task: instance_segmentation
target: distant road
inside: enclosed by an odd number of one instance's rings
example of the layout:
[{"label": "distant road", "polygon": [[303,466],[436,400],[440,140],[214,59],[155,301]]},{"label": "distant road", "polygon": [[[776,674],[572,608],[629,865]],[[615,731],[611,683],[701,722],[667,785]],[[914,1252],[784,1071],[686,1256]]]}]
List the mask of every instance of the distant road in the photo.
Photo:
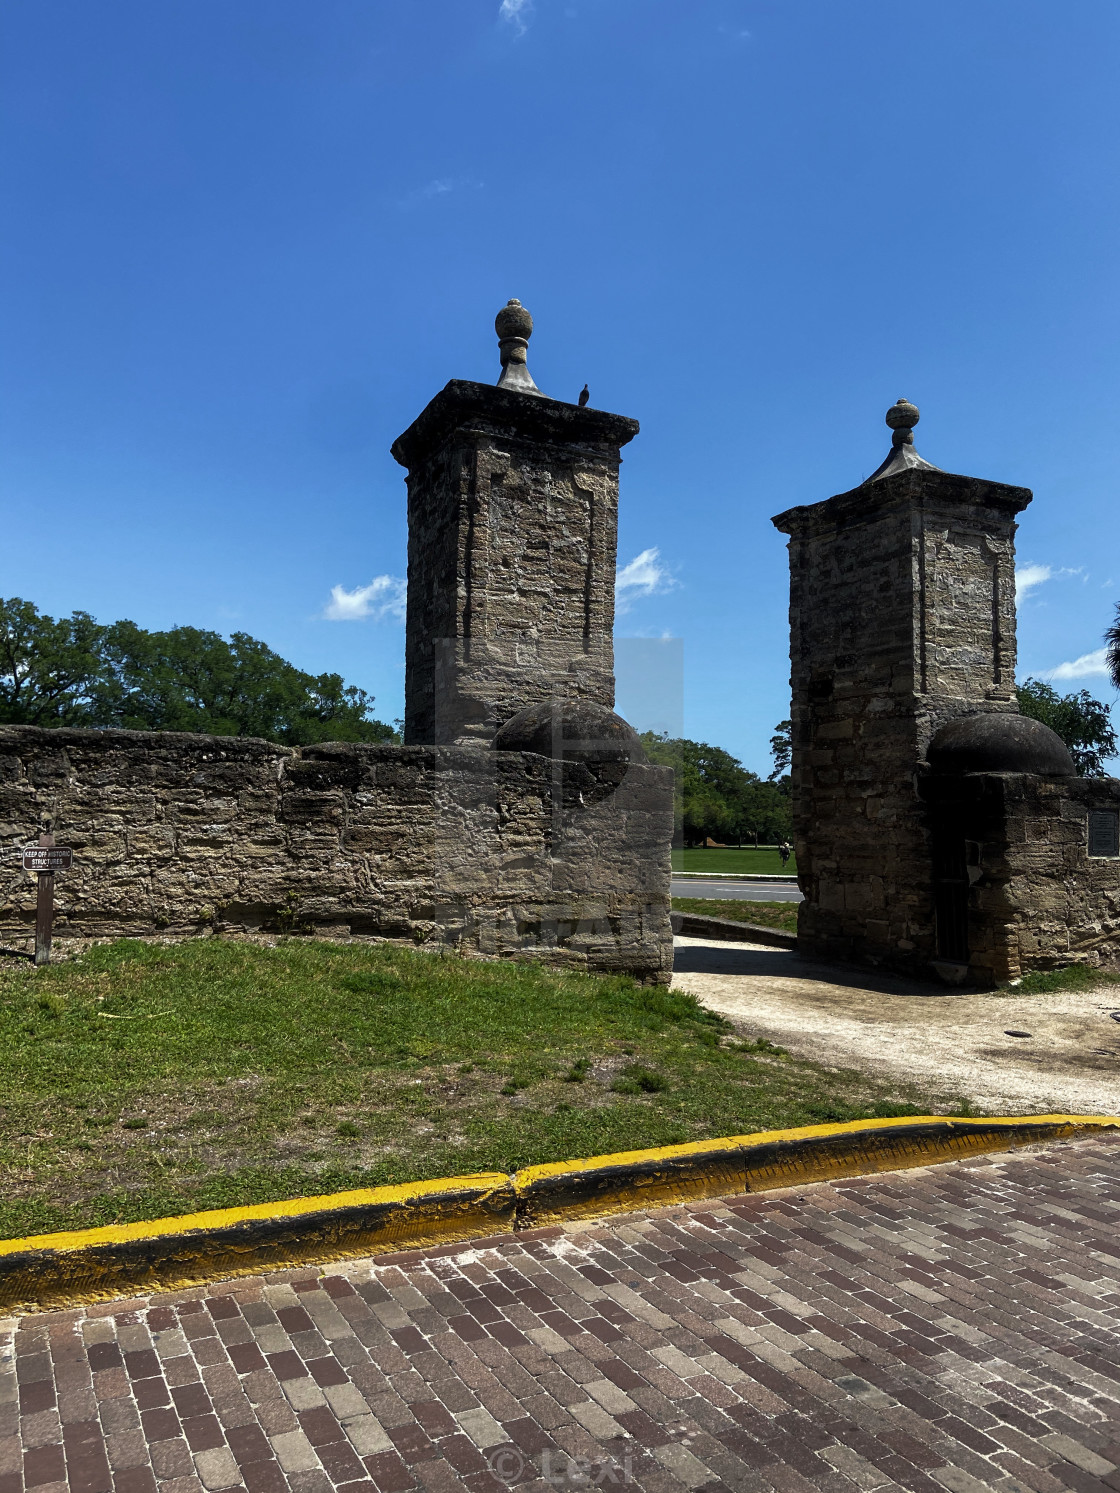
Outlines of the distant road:
[{"label": "distant road", "polygon": [[722,880],[715,876],[709,880],[690,877],[686,879],[672,879],[672,896],[708,899],[728,899],[761,901],[800,902],[804,897],[794,882],[746,882]]}]

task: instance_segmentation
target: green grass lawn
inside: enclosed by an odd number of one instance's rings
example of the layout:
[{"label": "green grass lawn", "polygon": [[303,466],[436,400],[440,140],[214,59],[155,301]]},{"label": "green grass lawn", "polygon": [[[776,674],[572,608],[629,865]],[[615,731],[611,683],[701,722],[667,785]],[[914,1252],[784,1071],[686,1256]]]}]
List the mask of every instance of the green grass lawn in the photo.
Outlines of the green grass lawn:
[{"label": "green grass lawn", "polygon": [[686,994],[638,986],[627,978],[563,975],[526,963],[465,961],[387,944],[346,944],[295,938],[270,944],[213,938],[166,944],[120,941],[37,971],[25,964],[0,966],[0,1238],[487,1169],[510,1170],[537,1162],[836,1119],[961,1108],[959,1102],[794,1060],[768,1044],[750,1042]]},{"label": "green grass lawn", "polygon": [[1000,987],[996,993],[1005,996],[1044,994],[1055,992],[1092,990],[1100,988],[1108,994],[1108,987],[1120,985],[1120,971],[1099,968],[1083,965],[1072,965],[1061,969],[1033,972],[1012,983]]},{"label": "green grass lawn", "polygon": [[764,902],[728,899],[672,898],[673,911],[687,912],[712,917],[762,925],[797,933],[797,903]]},{"label": "green grass lawn", "polygon": [[796,858],[792,855],[784,868],[776,848],[722,848],[676,849],[672,850],[672,866],[674,871],[711,872],[719,874],[742,873],[780,875],[796,875]]}]

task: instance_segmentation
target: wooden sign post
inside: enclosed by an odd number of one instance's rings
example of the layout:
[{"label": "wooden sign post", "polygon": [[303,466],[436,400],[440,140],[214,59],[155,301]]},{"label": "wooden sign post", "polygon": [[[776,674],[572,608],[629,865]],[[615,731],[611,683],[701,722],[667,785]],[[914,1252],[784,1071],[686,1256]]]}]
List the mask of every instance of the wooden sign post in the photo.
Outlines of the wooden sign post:
[{"label": "wooden sign post", "polygon": [[53,832],[45,830],[40,834],[38,845],[25,847],[23,851],[23,870],[38,874],[34,963],[38,966],[49,964],[54,911],[54,878],[56,870],[68,869],[72,866],[73,854],[71,847],[55,846]]}]

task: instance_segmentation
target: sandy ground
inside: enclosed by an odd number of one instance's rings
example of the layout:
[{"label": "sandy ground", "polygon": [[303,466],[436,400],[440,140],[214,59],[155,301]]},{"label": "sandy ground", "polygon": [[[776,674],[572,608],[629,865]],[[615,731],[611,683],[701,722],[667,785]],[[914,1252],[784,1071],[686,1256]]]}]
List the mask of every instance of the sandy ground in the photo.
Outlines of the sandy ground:
[{"label": "sandy ground", "polygon": [[[769,1038],[795,1054],[835,1068],[848,1068],[912,1083],[951,1101],[961,1096],[990,1112],[1120,1114],[1120,1020],[1120,986],[1087,992],[1027,996],[953,993],[945,989],[858,969],[815,964],[783,949],[681,937],[676,940],[674,986],[694,993],[706,1005],[725,1014],[747,1035]],[[1009,1037],[1008,1029],[1031,1033],[1029,1037]]]}]

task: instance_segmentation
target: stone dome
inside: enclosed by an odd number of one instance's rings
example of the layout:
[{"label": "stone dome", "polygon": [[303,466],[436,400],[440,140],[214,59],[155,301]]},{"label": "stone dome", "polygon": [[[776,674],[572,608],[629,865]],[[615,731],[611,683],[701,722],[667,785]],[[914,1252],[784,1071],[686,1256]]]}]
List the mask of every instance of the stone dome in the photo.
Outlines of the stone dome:
[{"label": "stone dome", "polygon": [[496,750],[532,752],[547,757],[589,764],[610,762],[641,763],[646,760],[638,735],[626,721],[606,707],[589,701],[554,701],[548,700],[525,708],[504,724],[496,734],[493,744]]},{"label": "stone dome", "polygon": [[954,719],[941,726],[929,743],[928,758],[932,770],[943,773],[996,772],[1028,773],[1041,776],[1060,777],[1076,776],[1076,768],[1067,747],[1056,733],[1039,721],[1014,713],[993,712]]}]

